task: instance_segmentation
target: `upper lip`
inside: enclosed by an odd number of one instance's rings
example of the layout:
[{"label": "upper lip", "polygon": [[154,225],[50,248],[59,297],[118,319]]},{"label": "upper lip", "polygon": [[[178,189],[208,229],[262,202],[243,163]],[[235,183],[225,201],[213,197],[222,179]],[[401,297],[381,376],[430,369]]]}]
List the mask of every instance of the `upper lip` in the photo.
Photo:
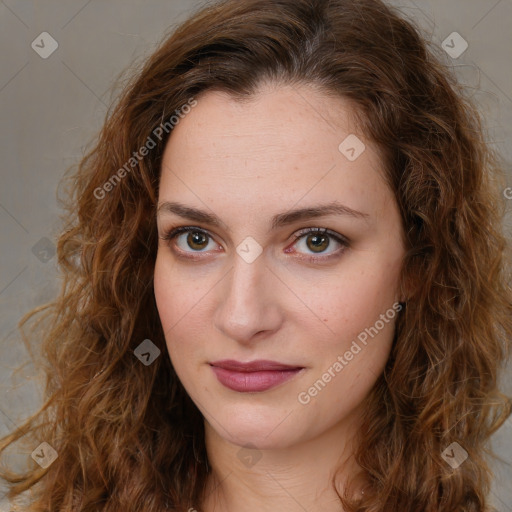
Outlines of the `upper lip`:
[{"label": "upper lip", "polygon": [[221,360],[210,363],[211,366],[219,367],[227,370],[245,372],[291,370],[301,369],[302,367],[294,365],[289,365],[274,361],[268,360],[256,360],[248,362],[242,362],[234,360]]}]

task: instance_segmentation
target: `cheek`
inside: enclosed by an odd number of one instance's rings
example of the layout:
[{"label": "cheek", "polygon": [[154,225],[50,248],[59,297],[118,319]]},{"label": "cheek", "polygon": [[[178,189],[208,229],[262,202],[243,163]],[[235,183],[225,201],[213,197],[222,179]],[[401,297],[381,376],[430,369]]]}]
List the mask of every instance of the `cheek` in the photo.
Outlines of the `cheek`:
[{"label": "cheek", "polygon": [[[333,423],[364,400],[383,371],[391,351],[396,319],[399,314],[393,307],[394,302],[392,293],[383,293],[380,284],[385,284],[372,279],[364,282],[360,281],[358,288],[346,287],[331,294],[317,297],[322,302],[325,314],[322,318],[331,330],[327,335],[307,337],[315,343],[309,346],[313,364],[311,373],[302,389],[302,399],[311,399],[310,403],[315,404],[308,412],[320,422]],[[312,332],[312,322],[308,332]]]},{"label": "cheek", "polygon": [[198,320],[205,315],[203,308],[204,304],[201,300],[207,291],[201,284],[201,280],[192,280],[177,271],[175,266],[170,265],[161,257],[157,255],[154,274],[154,291],[157,308],[171,359],[178,364],[180,359],[195,351],[194,340],[200,339],[200,330],[205,323]]},{"label": "cheek", "polygon": [[165,266],[162,262],[160,256],[157,256],[154,274],[154,287],[155,299],[161,323],[166,337],[168,332],[176,321],[178,317],[177,303],[175,289],[175,284],[170,276],[170,272],[166,271]]},{"label": "cheek", "polygon": [[154,274],[154,290],[156,303],[162,325],[165,333],[168,333],[171,329],[175,332],[181,324],[186,323],[190,324],[190,318],[197,314],[201,307],[201,302],[209,288],[207,281],[199,275],[189,276],[179,270],[178,266],[171,263],[160,250],[156,258]]},{"label": "cheek", "polygon": [[[307,338],[315,341],[312,353],[316,354],[312,383],[317,379],[331,382],[329,391],[324,394],[323,400],[330,400],[340,405],[341,410],[362,400],[368,393],[383,370],[388,359],[392,344],[396,319],[399,313],[393,307],[396,299],[395,292],[398,275],[398,267],[377,262],[370,264],[366,262],[359,267],[355,265],[338,275],[335,282],[331,277],[329,286],[318,287],[310,297],[309,307],[317,313],[317,317],[303,321],[302,330],[311,334]],[[319,318],[327,328],[319,327]]]},{"label": "cheek", "polygon": [[339,339],[340,335],[345,340],[354,338],[363,330],[373,325],[395,302],[396,277],[392,270],[385,272],[352,269],[334,278],[329,279],[325,286],[319,286],[314,289],[303,290],[302,294],[307,297],[307,306],[316,316],[316,321],[321,320]]}]

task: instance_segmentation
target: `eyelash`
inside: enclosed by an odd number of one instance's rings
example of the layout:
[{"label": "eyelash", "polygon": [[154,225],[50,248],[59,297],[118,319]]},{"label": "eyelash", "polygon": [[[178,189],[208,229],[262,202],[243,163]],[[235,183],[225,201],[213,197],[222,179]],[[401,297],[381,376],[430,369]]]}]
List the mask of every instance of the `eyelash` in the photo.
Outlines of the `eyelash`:
[{"label": "eyelash", "polygon": [[[311,262],[324,262],[334,257],[340,256],[349,247],[350,241],[345,237],[335,232],[325,228],[312,227],[303,229],[293,234],[295,240],[293,245],[303,238],[310,234],[316,234],[327,235],[340,244],[342,248],[326,256],[318,256],[312,255],[300,257]],[[209,232],[201,228],[194,226],[181,226],[183,227],[172,228],[165,232],[161,239],[166,242],[170,246],[172,241],[178,236],[183,233],[196,232],[201,233],[213,240],[215,239]],[[197,251],[191,253],[178,249],[182,253],[189,254],[185,258],[195,260],[203,259],[202,252]]]}]

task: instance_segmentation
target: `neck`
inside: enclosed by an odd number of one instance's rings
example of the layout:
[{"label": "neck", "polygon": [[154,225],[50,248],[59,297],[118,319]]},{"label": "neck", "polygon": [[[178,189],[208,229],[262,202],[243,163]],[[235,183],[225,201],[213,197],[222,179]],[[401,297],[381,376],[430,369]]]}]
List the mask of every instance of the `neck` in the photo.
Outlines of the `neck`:
[{"label": "neck", "polygon": [[278,510],[285,512],[301,512],[305,510],[322,510],[322,512],[344,512],[336,490],[342,495],[348,480],[355,475],[358,469],[353,457],[354,422],[345,421],[333,427],[319,437],[289,446],[282,446],[264,449],[244,448],[219,436],[209,423],[205,421],[205,439],[208,458],[211,469],[204,496],[202,509],[206,512],[229,512],[239,510],[250,512],[267,512]]}]

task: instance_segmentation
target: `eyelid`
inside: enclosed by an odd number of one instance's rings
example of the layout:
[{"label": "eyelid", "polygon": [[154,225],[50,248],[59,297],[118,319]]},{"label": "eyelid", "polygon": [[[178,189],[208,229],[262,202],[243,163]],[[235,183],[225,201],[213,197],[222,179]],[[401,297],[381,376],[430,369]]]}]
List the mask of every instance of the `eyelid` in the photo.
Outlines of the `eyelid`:
[{"label": "eyelid", "polygon": [[304,228],[298,231],[293,234],[296,240],[301,238],[305,235],[312,233],[326,234],[330,236],[340,243],[340,244],[347,245],[350,243],[350,240],[346,237],[334,231],[327,228],[309,227],[311,228]]},{"label": "eyelid", "polygon": [[178,227],[168,229],[170,230],[165,231],[163,235],[159,238],[163,240],[169,240],[173,239],[177,235],[185,232],[194,231],[200,232],[214,238],[213,235],[206,230],[197,226],[180,226]]}]

